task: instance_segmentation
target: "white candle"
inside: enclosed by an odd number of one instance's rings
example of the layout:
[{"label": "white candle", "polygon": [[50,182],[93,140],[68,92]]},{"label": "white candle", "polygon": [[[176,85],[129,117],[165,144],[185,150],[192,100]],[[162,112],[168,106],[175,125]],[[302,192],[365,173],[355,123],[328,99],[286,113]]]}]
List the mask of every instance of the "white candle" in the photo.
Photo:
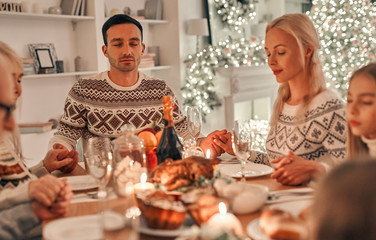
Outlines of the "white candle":
[{"label": "white candle", "polygon": [[147,174],[146,173],[142,173],[140,179],[140,183],[135,184],[134,189],[135,193],[137,193],[139,191],[150,190],[154,189],[154,185],[152,183],[148,182],[146,182],[147,178]]},{"label": "white candle", "polygon": [[211,158],[211,153],[210,149],[207,149],[206,152],[206,158],[209,159]]},{"label": "white candle", "polygon": [[231,231],[238,236],[244,235],[243,234],[242,226],[238,218],[234,215],[230,213],[227,213],[227,209],[225,204],[222,202],[220,203],[219,204],[219,213],[216,214],[211,217],[207,223],[210,227],[217,230],[217,231],[221,231],[226,230]]}]

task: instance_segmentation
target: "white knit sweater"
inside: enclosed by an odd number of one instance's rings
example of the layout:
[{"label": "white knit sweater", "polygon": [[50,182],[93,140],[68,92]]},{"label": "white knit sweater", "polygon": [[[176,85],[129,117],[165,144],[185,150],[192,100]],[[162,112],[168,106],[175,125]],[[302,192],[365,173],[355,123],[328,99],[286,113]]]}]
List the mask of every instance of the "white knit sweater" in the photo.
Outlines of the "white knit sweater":
[{"label": "white knit sweater", "polygon": [[277,124],[270,131],[266,141],[266,146],[267,154],[254,151],[251,155],[249,160],[258,163],[270,165],[270,161],[280,156],[287,155],[290,150],[304,159],[318,161],[329,165],[333,165],[345,159],[346,151],[346,131],[345,106],[341,98],[331,91],[326,90],[313,98],[306,112],[304,113],[305,119],[299,120],[296,116],[299,106],[292,106],[285,103]]}]

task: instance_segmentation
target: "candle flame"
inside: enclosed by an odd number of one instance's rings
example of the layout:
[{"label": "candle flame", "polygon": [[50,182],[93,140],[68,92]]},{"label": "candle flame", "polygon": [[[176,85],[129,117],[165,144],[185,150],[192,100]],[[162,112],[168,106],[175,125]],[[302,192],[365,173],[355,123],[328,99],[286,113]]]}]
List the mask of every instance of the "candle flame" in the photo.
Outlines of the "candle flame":
[{"label": "candle flame", "polygon": [[225,215],[227,213],[227,209],[225,203],[224,202],[220,202],[219,205],[219,211],[221,215]]},{"label": "candle flame", "polygon": [[147,179],[147,174],[146,173],[142,173],[140,178],[140,182],[142,183],[146,183]]},{"label": "candle flame", "polygon": [[209,159],[211,158],[211,153],[210,149],[207,149],[206,154],[206,158]]}]

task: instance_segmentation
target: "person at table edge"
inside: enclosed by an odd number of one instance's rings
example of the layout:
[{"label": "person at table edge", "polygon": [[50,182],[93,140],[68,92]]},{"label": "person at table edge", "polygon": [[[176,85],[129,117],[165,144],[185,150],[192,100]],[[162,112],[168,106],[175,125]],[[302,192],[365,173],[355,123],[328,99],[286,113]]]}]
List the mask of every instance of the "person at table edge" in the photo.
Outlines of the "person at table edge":
[{"label": "person at table edge", "polygon": [[[138,67],[145,49],[141,24],[136,20],[124,14],[119,14],[111,17],[103,24],[102,31],[104,43],[102,47],[103,54],[108,58],[111,70],[102,72],[94,76],[82,78],[74,84],[69,93],[65,103],[64,114],[59,122],[56,132],[49,143],[49,148],[66,148],[70,150],[75,148],[79,138],[87,139],[96,136],[104,136],[112,138],[118,137],[124,124],[131,124],[138,129],[148,127],[154,122],[161,123],[163,118],[163,110],[162,97],[166,95],[173,96],[173,103],[176,107],[173,113],[175,127],[179,135],[185,139],[189,137],[186,118],[182,113],[174,93],[163,80],[153,78],[139,71]],[[206,137],[198,139],[198,145],[205,151],[210,147],[212,156],[217,156],[225,151],[213,143],[213,139],[217,138],[221,141],[227,142],[227,138],[221,137],[227,130],[213,132]]]}]

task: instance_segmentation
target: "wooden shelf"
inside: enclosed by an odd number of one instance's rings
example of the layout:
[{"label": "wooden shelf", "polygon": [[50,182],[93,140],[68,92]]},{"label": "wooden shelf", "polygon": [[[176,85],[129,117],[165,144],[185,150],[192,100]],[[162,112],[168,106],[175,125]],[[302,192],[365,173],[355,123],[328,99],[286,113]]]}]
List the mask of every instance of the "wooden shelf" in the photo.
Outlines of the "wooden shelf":
[{"label": "wooden shelf", "polygon": [[85,71],[83,72],[69,72],[63,73],[45,74],[40,74],[26,75],[22,78],[25,79],[32,79],[49,78],[66,77],[76,76],[89,75],[93,75],[98,73],[95,71]]},{"label": "wooden shelf", "polygon": [[13,12],[0,11],[0,18],[11,18],[25,20],[44,20],[65,21],[77,22],[82,21],[90,21],[96,19],[92,16],[80,16],[68,15],[48,14],[40,14]]}]

